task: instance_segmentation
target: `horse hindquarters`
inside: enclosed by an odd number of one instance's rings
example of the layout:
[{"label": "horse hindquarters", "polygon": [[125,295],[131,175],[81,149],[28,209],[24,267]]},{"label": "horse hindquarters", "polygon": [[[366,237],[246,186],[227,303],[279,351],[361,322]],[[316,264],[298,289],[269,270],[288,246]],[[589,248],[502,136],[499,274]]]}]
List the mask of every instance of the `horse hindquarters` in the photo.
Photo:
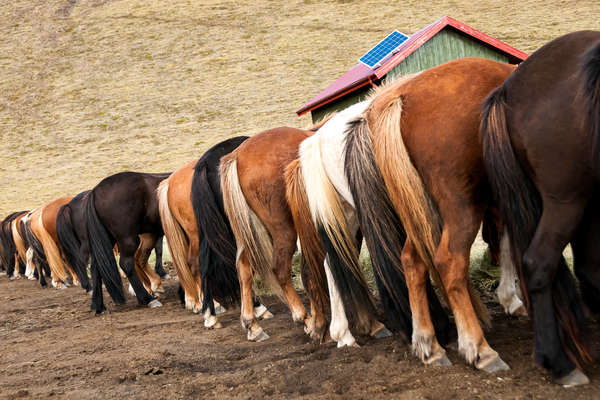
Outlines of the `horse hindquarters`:
[{"label": "horse hindquarters", "polygon": [[[573,279],[562,257],[562,250],[571,238],[569,232],[573,232],[582,215],[576,209],[582,205],[553,202],[552,198],[543,199],[537,189],[521,167],[512,144],[506,116],[506,90],[504,85],[490,94],[484,103],[481,132],[485,167],[490,185],[510,239],[511,252],[515,266],[520,275],[522,288],[528,310],[533,319],[536,333],[535,358],[537,362],[552,370],[554,378],[570,380],[570,374],[578,372],[571,356],[578,353],[587,359],[587,350],[581,346],[582,340],[576,319],[565,302],[573,296],[574,284]],[[562,346],[563,340],[567,343],[567,348],[572,349],[570,357]],[[562,214],[570,217],[557,219]],[[554,276],[562,278],[551,282]],[[578,309],[577,302],[570,304]]]}]

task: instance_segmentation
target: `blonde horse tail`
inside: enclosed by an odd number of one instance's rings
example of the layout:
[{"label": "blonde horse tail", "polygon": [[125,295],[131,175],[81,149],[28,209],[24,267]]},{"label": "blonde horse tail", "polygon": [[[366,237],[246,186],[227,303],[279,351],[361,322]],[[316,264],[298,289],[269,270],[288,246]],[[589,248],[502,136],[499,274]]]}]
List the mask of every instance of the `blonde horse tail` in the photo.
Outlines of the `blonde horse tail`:
[{"label": "blonde horse tail", "polygon": [[44,209],[42,209],[38,217],[39,231],[39,239],[42,244],[49,266],[55,280],[65,283],[68,277],[68,274],[61,254],[57,244],[45,228],[43,224],[43,219]]},{"label": "blonde horse tail", "polygon": [[26,264],[26,250],[24,241],[22,237],[18,228],[18,223],[19,225],[21,219],[17,218],[17,219],[13,220],[11,224],[12,233],[16,248],[20,259]]},{"label": "blonde horse tail", "polygon": [[163,229],[173,263],[181,285],[187,296],[192,298],[196,301],[200,300],[195,280],[188,266],[187,259],[187,251],[189,243],[184,231],[171,212],[168,201],[169,179],[165,179],[159,185],[157,189],[157,196],[159,204],[159,212],[161,219]]},{"label": "blonde horse tail", "polygon": [[235,151],[221,158],[220,169],[221,188],[223,193],[224,207],[236,240],[238,258],[244,249],[248,256],[250,267],[254,273],[259,275],[264,285],[274,294],[287,304],[281,288],[272,267],[273,259],[273,245],[271,237],[263,224],[248,204],[241,189],[239,181],[237,166],[237,152]]},{"label": "blonde horse tail", "polygon": [[312,220],[317,230],[324,250],[327,254],[328,263],[339,291],[343,298],[344,307],[351,323],[360,330],[366,329],[370,325],[369,315],[373,315],[375,309],[370,290],[363,274],[359,259],[359,250],[356,245],[356,232],[352,231],[348,223],[342,202],[325,169],[322,161],[319,137],[313,136],[302,142],[299,149],[300,170],[303,176],[304,188],[311,214]]},{"label": "blonde horse tail", "polygon": [[[431,277],[447,304],[449,304],[448,297],[440,276],[434,265],[434,257],[441,238],[442,224],[442,219],[419,174],[412,162],[402,139],[401,122],[403,104],[401,97],[397,97],[385,107],[378,117],[371,119],[368,114],[371,108],[367,110],[367,127],[369,131],[376,161],[396,211],[419,256],[428,266]],[[488,311],[469,281],[468,286],[472,304],[481,322],[486,326],[491,326],[491,320]]]}]

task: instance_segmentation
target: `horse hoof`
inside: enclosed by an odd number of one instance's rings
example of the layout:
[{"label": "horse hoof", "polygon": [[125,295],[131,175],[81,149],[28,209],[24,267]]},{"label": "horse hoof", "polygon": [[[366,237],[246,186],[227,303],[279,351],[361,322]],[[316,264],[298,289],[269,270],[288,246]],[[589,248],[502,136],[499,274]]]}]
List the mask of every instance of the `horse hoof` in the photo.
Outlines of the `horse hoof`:
[{"label": "horse hoof", "polygon": [[248,339],[249,341],[260,342],[267,340],[270,338],[268,334],[261,329],[258,333],[253,335],[249,330],[248,335]]},{"label": "horse hoof", "polygon": [[371,336],[376,339],[380,339],[390,337],[392,336],[392,332],[388,329],[385,327],[383,327],[380,329]]},{"label": "horse hoof", "polygon": [[521,306],[515,310],[512,314],[512,315],[522,317],[527,317],[528,315],[526,308],[523,306]]},{"label": "horse hoof", "polygon": [[217,315],[225,313],[227,311],[223,306],[219,305],[220,306],[215,307],[215,315]]},{"label": "horse hoof", "polygon": [[151,308],[157,308],[162,306],[162,303],[156,299],[154,299],[148,303],[148,307]]},{"label": "horse hoof", "polygon": [[582,372],[578,369],[575,369],[565,376],[556,380],[556,382],[566,388],[581,385],[589,384],[589,380],[587,376]]},{"label": "horse hoof", "polygon": [[107,314],[111,313],[109,311],[105,309],[105,310],[99,312],[97,311],[95,312],[95,316],[109,315]]},{"label": "horse hoof", "polygon": [[170,274],[167,273],[161,278],[165,280],[170,280],[171,278]]},{"label": "horse hoof", "polygon": [[429,365],[436,366],[444,367],[447,366],[452,366],[452,363],[449,359],[446,354],[443,354],[442,356],[432,360],[429,363]]},{"label": "horse hoof", "polygon": [[62,290],[67,289],[68,286],[65,284],[61,284],[57,285],[56,289],[58,290]]},{"label": "horse hoof", "polygon": [[510,370],[510,367],[499,357],[498,357],[492,361],[488,364],[480,368],[482,370],[489,373],[494,373],[496,372]]},{"label": "horse hoof", "polygon": [[219,322],[218,322],[214,323],[214,324],[210,326],[206,326],[206,328],[211,329],[221,329],[223,327],[221,323]]}]

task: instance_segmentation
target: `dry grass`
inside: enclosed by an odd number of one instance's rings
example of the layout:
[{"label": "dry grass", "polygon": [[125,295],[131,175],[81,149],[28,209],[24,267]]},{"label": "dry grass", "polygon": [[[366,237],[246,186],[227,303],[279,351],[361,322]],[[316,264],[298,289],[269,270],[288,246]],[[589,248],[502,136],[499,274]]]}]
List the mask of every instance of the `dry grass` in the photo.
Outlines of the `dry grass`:
[{"label": "dry grass", "polygon": [[361,54],[394,28],[410,33],[447,14],[529,53],[557,35],[584,28],[599,28],[600,3],[596,1],[505,1],[479,2],[451,0],[429,2],[331,1],[292,0],[284,2],[261,0],[235,3],[223,0],[120,0],[24,0],[0,3],[0,135],[2,146],[0,169],[0,216],[17,209],[28,209],[58,197],[88,189],[105,176],[124,170],[169,171],[202,154],[211,145],[233,135],[252,134],[278,125],[308,126],[309,117],[298,119],[293,111],[353,65]]}]

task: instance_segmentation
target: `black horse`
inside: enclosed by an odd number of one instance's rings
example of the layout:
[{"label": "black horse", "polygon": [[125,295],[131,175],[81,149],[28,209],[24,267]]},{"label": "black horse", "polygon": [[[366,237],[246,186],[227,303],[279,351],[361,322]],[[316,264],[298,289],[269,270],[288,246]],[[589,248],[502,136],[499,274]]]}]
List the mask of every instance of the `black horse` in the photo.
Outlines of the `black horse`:
[{"label": "black horse", "polygon": [[11,225],[15,219],[27,213],[27,211],[20,211],[9,214],[1,223],[0,228],[0,263],[9,277],[13,275],[15,268],[19,268],[24,274],[24,268],[25,268],[20,259],[18,266],[15,262],[16,258],[15,256],[17,251],[12,232]]},{"label": "black horse", "polygon": [[168,177],[170,173],[162,174],[154,174],[130,172],[123,172],[104,178],[86,197],[84,214],[91,257],[91,272],[93,283],[92,309],[98,314],[106,311],[102,294],[102,283],[103,281],[112,299],[119,304],[123,304],[125,300],[121,279],[113,252],[115,242],[120,252],[120,266],[127,276],[140,304],[155,307],[162,305],[154,296],[150,295],[135,272],[135,255],[140,243],[140,235],[145,234],[153,239],[152,246],[143,250],[149,253],[163,233],[158,208],[158,202],[155,192],[160,182]]},{"label": "black horse", "polygon": [[560,383],[569,386],[587,383],[588,379],[580,370],[581,361],[590,360],[582,333],[583,310],[574,279],[562,255],[566,244],[572,243],[576,274],[579,279],[584,302],[595,312],[600,311],[600,246],[600,210],[598,206],[600,181],[600,32],[582,31],[563,36],[545,45],[530,56],[484,103],[482,127],[482,140],[487,173],[510,237],[514,262],[519,270],[535,330],[535,361],[552,370],[553,377]]}]

